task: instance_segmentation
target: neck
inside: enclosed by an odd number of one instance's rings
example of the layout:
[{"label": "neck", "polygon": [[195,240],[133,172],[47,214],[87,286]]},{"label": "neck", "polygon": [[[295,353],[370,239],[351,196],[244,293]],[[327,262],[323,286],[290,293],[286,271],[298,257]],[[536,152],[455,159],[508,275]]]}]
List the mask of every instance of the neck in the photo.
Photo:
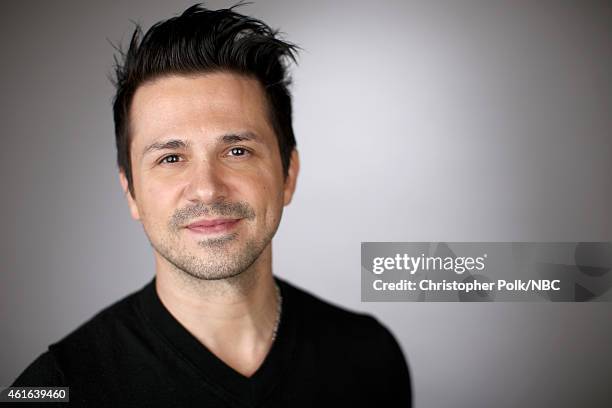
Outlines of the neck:
[{"label": "neck", "polygon": [[275,285],[271,267],[271,243],[247,270],[232,278],[216,280],[203,280],[195,278],[176,268],[156,253],[156,289],[161,301],[176,320],[213,353],[227,364],[244,375],[249,376],[255,372],[267,354],[272,344],[272,336],[277,320],[278,308]]}]

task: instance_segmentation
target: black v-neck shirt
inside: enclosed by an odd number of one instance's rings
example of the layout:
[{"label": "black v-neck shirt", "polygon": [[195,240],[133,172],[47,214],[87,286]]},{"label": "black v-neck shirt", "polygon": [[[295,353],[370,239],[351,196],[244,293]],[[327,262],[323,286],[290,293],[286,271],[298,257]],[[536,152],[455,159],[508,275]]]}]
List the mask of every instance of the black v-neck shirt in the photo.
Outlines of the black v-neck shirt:
[{"label": "black v-neck shirt", "polygon": [[[401,350],[391,333],[374,318],[364,314],[353,313],[328,303],[276,277],[282,296],[282,314],[276,338],[265,360],[252,376],[246,377],[227,365],[204,346],[173,317],[161,302],[156,292],[154,279],[141,289],[105,309],[63,339],[52,345],[18,377],[12,386],[70,386],[70,404],[62,403],[56,406],[97,407],[272,407],[362,406],[405,407],[411,406],[411,386],[408,368]],[[45,402],[45,408],[55,405]]]}]

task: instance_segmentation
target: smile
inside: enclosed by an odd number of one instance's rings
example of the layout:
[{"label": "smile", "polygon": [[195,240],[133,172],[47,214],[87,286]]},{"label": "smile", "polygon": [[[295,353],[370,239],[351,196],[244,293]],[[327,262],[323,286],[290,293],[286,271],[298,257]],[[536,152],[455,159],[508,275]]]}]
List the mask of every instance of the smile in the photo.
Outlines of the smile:
[{"label": "smile", "polygon": [[188,225],[186,228],[191,231],[200,234],[209,234],[229,232],[230,230],[234,229],[241,219],[214,219],[212,220],[201,220]]}]

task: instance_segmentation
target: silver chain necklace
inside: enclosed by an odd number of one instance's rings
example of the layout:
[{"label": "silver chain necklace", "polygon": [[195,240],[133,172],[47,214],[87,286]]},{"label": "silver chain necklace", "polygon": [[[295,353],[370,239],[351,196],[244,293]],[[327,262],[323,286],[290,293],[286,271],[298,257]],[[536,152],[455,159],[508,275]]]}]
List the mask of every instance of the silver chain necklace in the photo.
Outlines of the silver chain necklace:
[{"label": "silver chain necklace", "polygon": [[276,283],[275,282],[275,287],[277,302],[277,314],[274,327],[272,334],[272,342],[274,342],[276,338],[282,312],[282,298],[280,289]]}]

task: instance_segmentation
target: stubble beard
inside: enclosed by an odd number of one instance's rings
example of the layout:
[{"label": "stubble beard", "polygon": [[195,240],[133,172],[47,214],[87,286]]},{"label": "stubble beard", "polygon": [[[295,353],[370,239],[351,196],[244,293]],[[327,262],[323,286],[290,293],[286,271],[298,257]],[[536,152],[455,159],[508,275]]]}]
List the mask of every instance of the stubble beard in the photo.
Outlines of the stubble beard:
[{"label": "stubble beard", "polygon": [[278,226],[266,232],[261,239],[251,238],[242,243],[240,234],[236,232],[197,241],[198,248],[194,249],[189,248],[185,236],[181,236],[186,233],[184,225],[203,215],[211,215],[241,218],[240,223],[247,223],[255,218],[255,214],[251,207],[244,203],[231,203],[221,202],[210,206],[198,205],[178,210],[171,218],[167,228],[167,233],[157,242],[149,237],[150,242],[155,251],[176,269],[180,273],[186,277],[203,281],[211,281],[228,279],[240,277],[260,256],[271,240]]},{"label": "stubble beard", "polygon": [[252,240],[247,241],[243,246],[239,245],[238,234],[233,233],[220,237],[203,240],[196,242],[201,249],[194,253],[180,245],[180,241],[171,242],[163,239],[158,246],[151,242],[154,248],[160,255],[180,272],[199,280],[222,280],[239,276],[251,266],[259,257],[269,242],[265,240],[259,242]]}]

